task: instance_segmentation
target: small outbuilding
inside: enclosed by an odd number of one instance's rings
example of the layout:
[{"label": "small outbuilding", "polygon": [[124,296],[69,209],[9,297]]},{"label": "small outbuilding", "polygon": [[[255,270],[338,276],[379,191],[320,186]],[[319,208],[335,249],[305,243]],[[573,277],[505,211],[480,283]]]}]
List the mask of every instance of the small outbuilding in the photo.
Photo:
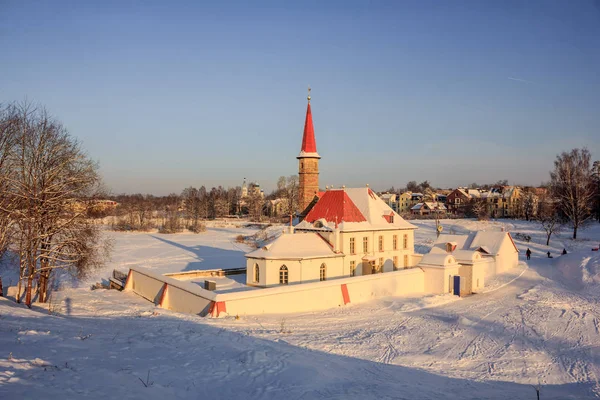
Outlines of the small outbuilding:
[{"label": "small outbuilding", "polygon": [[[479,231],[464,235],[456,235],[444,234],[439,236],[431,249],[431,253],[438,254],[451,254],[455,255],[461,264],[468,264],[470,259],[473,264],[481,263],[483,271],[484,278],[488,278],[497,274],[502,273],[518,265],[518,250],[509,232],[495,231]],[[479,253],[481,257],[481,261],[471,253],[463,253],[463,251],[473,252],[475,251]],[[479,287],[483,287],[482,283]]]},{"label": "small outbuilding", "polygon": [[459,274],[460,265],[452,254],[438,254],[429,252],[431,253],[425,254],[418,265],[425,273],[425,279],[424,286],[425,292],[437,294],[452,293],[454,289],[453,277]]}]

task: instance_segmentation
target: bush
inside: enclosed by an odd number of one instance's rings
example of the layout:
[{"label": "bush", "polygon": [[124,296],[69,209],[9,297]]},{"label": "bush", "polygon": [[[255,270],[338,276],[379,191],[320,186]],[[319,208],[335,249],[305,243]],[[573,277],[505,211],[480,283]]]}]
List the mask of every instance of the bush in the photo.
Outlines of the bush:
[{"label": "bush", "polygon": [[192,224],[187,227],[187,228],[190,232],[197,233],[205,232],[206,231],[206,227],[205,225],[201,223],[196,223],[198,224]]},{"label": "bush", "polygon": [[242,235],[238,235],[236,238],[236,242],[239,243],[244,243],[245,241],[245,237]]}]

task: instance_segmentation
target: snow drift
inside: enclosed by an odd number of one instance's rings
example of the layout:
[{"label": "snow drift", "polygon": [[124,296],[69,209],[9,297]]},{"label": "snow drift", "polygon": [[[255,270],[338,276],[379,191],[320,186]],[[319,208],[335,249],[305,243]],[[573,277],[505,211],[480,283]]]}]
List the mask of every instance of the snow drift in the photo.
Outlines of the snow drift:
[{"label": "snow drift", "polygon": [[584,289],[600,286],[600,252],[582,251],[564,255],[557,258],[554,263],[560,275],[561,281],[568,286],[575,289]]}]

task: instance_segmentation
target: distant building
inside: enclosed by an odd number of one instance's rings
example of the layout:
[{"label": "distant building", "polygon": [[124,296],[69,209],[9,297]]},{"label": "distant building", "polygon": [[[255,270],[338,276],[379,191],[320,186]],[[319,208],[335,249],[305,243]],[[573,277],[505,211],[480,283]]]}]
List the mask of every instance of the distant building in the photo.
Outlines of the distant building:
[{"label": "distant building", "polygon": [[414,215],[428,215],[437,213],[440,217],[445,216],[447,212],[447,208],[443,203],[439,202],[424,202],[414,205],[411,209],[411,213]]},{"label": "distant building", "polygon": [[412,194],[411,192],[405,192],[398,196],[397,203],[397,210],[395,210],[399,213],[406,213],[410,211]]},{"label": "distant building", "polygon": [[396,212],[398,212],[398,200],[397,202],[398,195],[394,193],[384,193],[380,195],[381,199]]}]

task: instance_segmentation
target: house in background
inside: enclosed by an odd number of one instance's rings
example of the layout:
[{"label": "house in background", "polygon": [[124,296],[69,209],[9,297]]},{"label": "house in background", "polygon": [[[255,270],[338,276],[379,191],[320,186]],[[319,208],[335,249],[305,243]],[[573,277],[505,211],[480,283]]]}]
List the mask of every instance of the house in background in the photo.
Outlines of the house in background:
[{"label": "house in background", "polygon": [[397,201],[398,195],[394,193],[384,193],[379,196],[390,208],[391,208],[396,212],[398,212],[398,203]]},{"label": "house in background", "polygon": [[396,212],[401,213],[406,213],[410,211],[412,194],[411,192],[405,192],[398,196],[397,203],[397,208]]},{"label": "house in background", "polygon": [[445,216],[447,212],[447,208],[443,203],[439,202],[423,202],[417,204],[411,208],[411,213],[414,215],[428,215],[437,213],[439,217]]},{"label": "house in background", "polygon": [[465,213],[468,204],[471,198],[471,196],[465,188],[457,188],[450,193],[447,197],[446,206],[450,213],[454,215],[460,215]]}]

